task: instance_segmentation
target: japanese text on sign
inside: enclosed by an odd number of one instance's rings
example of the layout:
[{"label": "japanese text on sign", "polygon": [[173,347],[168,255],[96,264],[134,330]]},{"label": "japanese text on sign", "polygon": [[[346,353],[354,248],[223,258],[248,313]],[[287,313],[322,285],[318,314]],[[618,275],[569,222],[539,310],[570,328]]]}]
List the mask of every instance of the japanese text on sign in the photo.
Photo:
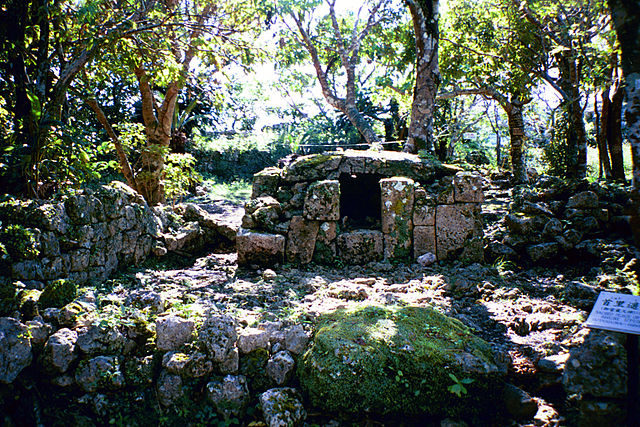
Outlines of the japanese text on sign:
[{"label": "japanese text on sign", "polygon": [[640,335],[640,296],[621,294],[603,291],[599,295],[595,304],[586,322],[587,327],[606,330]]}]

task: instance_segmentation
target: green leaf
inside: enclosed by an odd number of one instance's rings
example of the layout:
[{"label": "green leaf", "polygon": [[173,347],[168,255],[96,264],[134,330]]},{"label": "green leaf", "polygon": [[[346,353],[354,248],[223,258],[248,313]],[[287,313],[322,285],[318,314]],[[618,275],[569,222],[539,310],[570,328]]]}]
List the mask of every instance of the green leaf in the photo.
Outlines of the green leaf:
[{"label": "green leaf", "polygon": [[28,88],[26,91],[27,96],[29,99],[31,106],[31,112],[37,122],[40,118],[42,113],[42,109],[40,101],[36,95],[31,91]]}]

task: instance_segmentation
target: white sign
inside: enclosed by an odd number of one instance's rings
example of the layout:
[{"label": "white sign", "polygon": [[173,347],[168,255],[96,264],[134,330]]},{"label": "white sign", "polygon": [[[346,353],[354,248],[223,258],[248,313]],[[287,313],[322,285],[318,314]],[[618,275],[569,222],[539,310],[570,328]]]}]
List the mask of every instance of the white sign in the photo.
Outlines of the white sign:
[{"label": "white sign", "polygon": [[467,132],[463,133],[463,139],[471,140],[476,139],[477,135],[476,133],[472,132]]},{"label": "white sign", "polygon": [[589,327],[593,328],[626,333],[640,335],[640,296],[621,294],[603,291],[599,295],[595,304],[585,324]]}]

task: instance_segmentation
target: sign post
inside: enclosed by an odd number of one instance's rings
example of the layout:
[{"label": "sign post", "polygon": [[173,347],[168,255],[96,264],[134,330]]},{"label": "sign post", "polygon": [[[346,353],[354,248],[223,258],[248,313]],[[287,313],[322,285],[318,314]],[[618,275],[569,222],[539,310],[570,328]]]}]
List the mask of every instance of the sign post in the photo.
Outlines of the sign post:
[{"label": "sign post", "polygon": [[640,335],[640,296],[621,294],[603,291],[599,295],[593,308],[586,322],[587,327],[592,328],[625,333],[626,337],[627,369],[627,427],[640,427],[640,414],[639,385],[639,368],[638,335]]}]

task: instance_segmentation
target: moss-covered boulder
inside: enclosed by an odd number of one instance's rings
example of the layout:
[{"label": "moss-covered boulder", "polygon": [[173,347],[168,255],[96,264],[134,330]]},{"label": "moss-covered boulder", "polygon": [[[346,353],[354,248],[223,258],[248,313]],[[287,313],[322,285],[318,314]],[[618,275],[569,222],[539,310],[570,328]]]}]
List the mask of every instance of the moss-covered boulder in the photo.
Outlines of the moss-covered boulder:
[{"label": "moss-covered boulder", "polygon": [[327,411],[349,413],[369,413],[387,415],[458,417],[476,416],[485,411],[496,412],[496,403],[500,401],[506,369],[485,341],[475,336],[463,324],[432,309],[420,307],[385,307],[365,306],[357,309],[336,311],[320,318],[312,345],[299,361],[298,373],[302,387],[313,405]]},{"label": "moss-covered boulder", "polygon": [[77,294],[77,285],[74,281],[66,279],[60,279],[52,282],[47,285],[40,296],[38,302],[41,309],[52,307],[60,308],[73,301]]}]

